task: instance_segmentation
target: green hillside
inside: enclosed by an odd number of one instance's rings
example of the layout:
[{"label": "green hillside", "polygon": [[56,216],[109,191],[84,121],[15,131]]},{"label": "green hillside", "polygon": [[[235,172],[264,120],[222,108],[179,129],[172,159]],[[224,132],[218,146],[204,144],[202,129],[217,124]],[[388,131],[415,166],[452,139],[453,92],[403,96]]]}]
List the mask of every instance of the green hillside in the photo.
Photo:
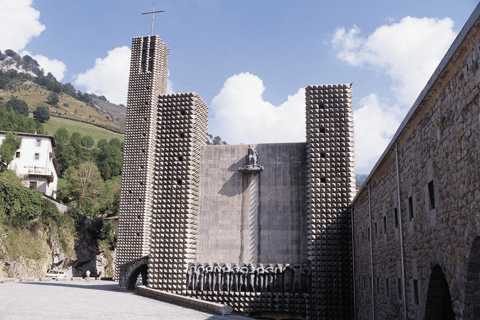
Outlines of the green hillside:
[{"label": "green hillside", "polygon": [[95,140],[95,146],[100,139],[105,139],[108,141],[113,138],[117,138],[122,141],[124,140],[124,135],[107,130],[93,125],[72,120],[51,116],[50,120],[44,124],[45,133],[48,134],[53,135],[59,128],[63,127],[67,129],[70,133],[77,132],[81,133],[83,135],[87,135],[91,136]]},{"label": "green hillside", "polygon": [[28,81],[19,85],[13,90],[0,90],[0,96],[4,96],[4,101],[8,100],[13,96],[25,101],[28,105],[31,112],[40,106],[47,108],[52,116],[56,115],[74,120],[87,122],[105,127],[120,132],[124,132],[124,118],[122,123],[114,116],[108,112],[98,107],[88,105],[84,102],[78,100],[71,96],[64,93],[59,93],[59,102],[55,108],[47,103],[47,98],[52,92],[34,83]]}]

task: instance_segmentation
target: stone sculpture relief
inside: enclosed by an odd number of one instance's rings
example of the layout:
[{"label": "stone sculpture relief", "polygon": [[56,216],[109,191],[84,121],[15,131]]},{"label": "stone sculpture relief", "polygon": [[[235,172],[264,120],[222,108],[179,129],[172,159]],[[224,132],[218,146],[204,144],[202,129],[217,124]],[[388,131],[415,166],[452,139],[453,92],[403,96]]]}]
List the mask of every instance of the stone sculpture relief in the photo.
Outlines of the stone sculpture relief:
[{"label": "stone sculpture relief", "polygon": [[190,263],[187,274],[187,290],[198,291],[205,291],[248,292],[277,292],[300,293],[311,293],[311,269],[308,263],[302,264],[233,264],[227,263],[223,264],[211,263]]},{"label": "stone sculpture relief", "polygon": [[249,145],[247,158],[248,162],[245,166],[239,168],[239,171],[252,173],[259,172],[263,171],[265,167],[258,165],[258,154],[256,150],[255,150]]}]

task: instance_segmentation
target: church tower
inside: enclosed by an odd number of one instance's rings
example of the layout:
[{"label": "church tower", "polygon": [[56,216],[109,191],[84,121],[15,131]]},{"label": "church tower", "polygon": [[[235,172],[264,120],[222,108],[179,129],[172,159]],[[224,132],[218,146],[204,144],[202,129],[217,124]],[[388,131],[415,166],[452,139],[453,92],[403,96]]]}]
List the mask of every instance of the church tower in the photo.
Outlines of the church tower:
[{"label": "church tower", "polygon": [[150,248],[150,223],[152,212],[152,201],[157,134],[158,96],[167,94],[169,49],[163,41],[157,36],[133,37],[128,92],[123,166],[122,171],[122,184],[120,200],[119,231],[116,257],[115,278],[119,279],[120,266],[148,255]]}]

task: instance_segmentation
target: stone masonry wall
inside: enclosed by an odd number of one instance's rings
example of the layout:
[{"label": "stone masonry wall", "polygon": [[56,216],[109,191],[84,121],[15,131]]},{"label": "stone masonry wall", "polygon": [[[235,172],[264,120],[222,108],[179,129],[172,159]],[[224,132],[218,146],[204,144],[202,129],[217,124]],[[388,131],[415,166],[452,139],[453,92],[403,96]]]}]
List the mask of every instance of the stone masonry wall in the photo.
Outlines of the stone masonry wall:
[{"label": "stone masonry wall", "polygon": [[[385,319],[398,313],[398,318],[405,318],[404,309],[409,319],[433,319],[430,307],[446,309],[447,302],[434,306],[433,296],[440,294],[436,286],[438,274],[431,278],[433,268],[439,265],[447,283],[456,319],[479,319],[478,286],[480,271],[479,255],[480,247],[473,242],[480,237],[480,59],[480,33],[477,8],[474,20],[467,23],[469,29],[461,43],[452,46],[450,58],[442,63],[438,76],[384,157],[370,177],[353,203],[354,217],[354,234],[355,284],[357,319]],[[404,252],[405,282],[402,276],[402,245]]]},{"label": "stone masonry wall", "polygon": [[[221,263],[307,263],[306,175],[306,156],[305,143],[290,143],[288,144],[265,144],[251,145],[259,154],[258,163],[266,168],[258,176],[258,180],[253,181],[237,169],[246,164],[248,145],[204,146],[202,150],[200,174],[201,178],[197,262],[204,263],[210,262]],[[246,261],[244,249],[248,242],[243,235],[250,231],[248,222],[252,207],[258,208],[257,226],[253,244],[257,247],[254,261]],[[250,197],[250,186],[258,182],[258,197]]]}]

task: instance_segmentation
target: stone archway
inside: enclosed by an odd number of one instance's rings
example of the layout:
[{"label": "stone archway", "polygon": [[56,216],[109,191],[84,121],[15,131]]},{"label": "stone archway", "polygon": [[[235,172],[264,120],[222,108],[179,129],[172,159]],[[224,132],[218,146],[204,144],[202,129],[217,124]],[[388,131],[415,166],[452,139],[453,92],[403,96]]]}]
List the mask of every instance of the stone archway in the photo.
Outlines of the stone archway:
[{"label": "stone archway", "polygon": [[435,265],[430,276],[427,294],[427,298],[425,310],[425,320],[455,320],[450,292],[444,273],[439,265]]},{"label": "stone archway", "polygon": [[147,277],[148,265],[144,264],[143,264],[133,271],[127,281],[127,290],[135,290],[135,288],[139,274],[142,278],[142,283],[143,285],[147,285]]},{"label": "stone archway", "polygon": [[463,314],[465,320],[469,320],[478,319],[480,316],[480,237],[477,237],[473,242],[470,252],[468,260],[466,275],[465,296],[465,306]]},{"label": "stone archway", "polygon": [[125,264],[120,267],[120,271],[119,284],[120,290],[134,290],[137,280],[138,276],[141,275],[142,277],[142,283],[147,286],[148,262],[149,260],[148,255],[139,259],[129,262]]}]

